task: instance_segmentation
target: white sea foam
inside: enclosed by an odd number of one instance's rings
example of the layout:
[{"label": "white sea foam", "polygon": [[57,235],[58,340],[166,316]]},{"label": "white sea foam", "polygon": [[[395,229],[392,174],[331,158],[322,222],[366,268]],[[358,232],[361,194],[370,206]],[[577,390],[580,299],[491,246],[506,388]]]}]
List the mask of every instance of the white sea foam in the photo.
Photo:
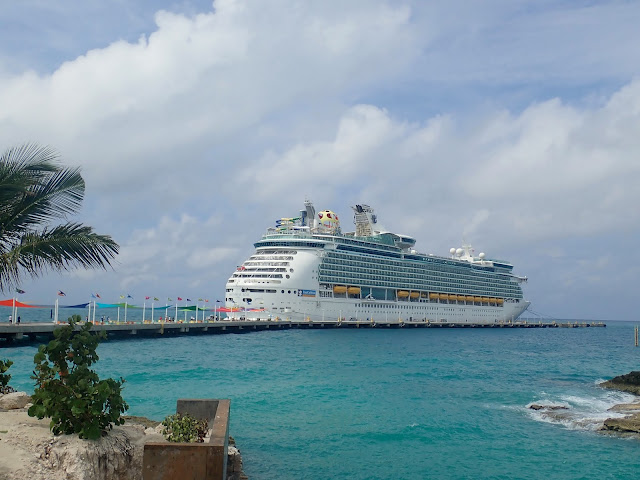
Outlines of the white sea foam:
[{"label": "white sea foam", "polygon": [[[577,394],[562,394],[552,395],[541,392],[539,399],[532,402],[526,406],[528,414],[535,420],[542,422],[561,425],[568,429],[581,430],[598,430],[607,418],[624,417],[624,413],[609,411],[610,408],[617,404],[634,402],[638,398],[633,395],[611,390],[601,390],[593,393]],[[537,410],[529,409],[533,403],[547,408]]]}]

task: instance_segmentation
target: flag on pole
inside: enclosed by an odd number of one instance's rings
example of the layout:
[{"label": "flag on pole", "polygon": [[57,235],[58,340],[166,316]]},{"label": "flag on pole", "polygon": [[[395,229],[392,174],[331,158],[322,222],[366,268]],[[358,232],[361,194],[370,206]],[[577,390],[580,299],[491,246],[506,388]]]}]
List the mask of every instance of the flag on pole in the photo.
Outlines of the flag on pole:
[{"label": "flag on pole", "polygon": [[25,291],[18,288],[16,288],[16,292],[19,294],[23,294],[26,293]]},{"label": "flag on pole", "polygon": [[155,297],[154,296],[154,301],[159,301],[159,298]]},{"label": "flag on pole", "polygon": [[178,302],[179,301],[180,301],[184,300],[180,297],[177,297]]},{"label": "flag on pole", "polygon": [[167,298],[167,299],[170,303],[172,300],[171,298]]},{"label": "flag on pole", "polygon": [[124,299],[126,297],[124,295],[120,295],[120,299]]},{"label": "flag on pole", "polygon": [[59,290],[57,294],[59,296],[66,296],[66,295],[63,291]]},{"label": "flag on pole", "polygon": [[94,293],[93,295],[92,293],[91,297],[95,299],[96,298],[97,298]]},{"label": "flag on pole", "polygon": [[148,300],[150,299],[150,296],[145,296],[145,299]]},{"label": "flag on pole", "polygon": [[97,298],[101,298],[101,296],[97,293],[95,294]]},{"label": "flag on pole", "polygon": [[203,301],[203,299],[201,298],[199,298],[198,301]]},{"label": "flag on pole", "polygon": [[131,295],[127,295],[127,298],[133,298]]},{"label": "flag on pole", "polygon": [[187,298],[186,301],[191,301],[191,299]]}]

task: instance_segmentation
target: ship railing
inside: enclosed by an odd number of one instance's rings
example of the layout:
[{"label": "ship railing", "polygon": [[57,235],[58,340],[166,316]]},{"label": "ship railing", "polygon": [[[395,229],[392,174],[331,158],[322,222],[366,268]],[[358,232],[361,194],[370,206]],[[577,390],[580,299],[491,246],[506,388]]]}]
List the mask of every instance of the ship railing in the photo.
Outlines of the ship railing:
[{"label": "ship railing", "polygon": [[265,236],[273,237],[276,236],[297,236],[303,238],[310,238],[311,234],[306,230],[294,229],[296,228],[281,227],[279,228],[271,227],[267,229]]}]

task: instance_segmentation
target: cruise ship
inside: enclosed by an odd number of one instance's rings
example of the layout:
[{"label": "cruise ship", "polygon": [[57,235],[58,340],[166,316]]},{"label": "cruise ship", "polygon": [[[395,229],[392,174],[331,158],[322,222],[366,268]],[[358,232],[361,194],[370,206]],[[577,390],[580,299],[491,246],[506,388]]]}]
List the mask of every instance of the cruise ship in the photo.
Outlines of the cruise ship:
[{"label": "cruise ship", "polygon": [[255,244],[255,252],[237,268],[226,284],[225,309],[229,318],[246,320],[271,319],[299,321],[361,321],[438,322],[480,324],[512,322],[526,310],[530,302],[523,299],[522,285],[528,278],[514,275],[512,263],[488,258],[482,252],[476,256],[469,245],[451,249],[448,256],[419,253],[415,248],[415,238],[380,229],[376,215],[370,206],[363,204],[353,206],[355,231],[342,233],[338,216],[333,211],[324,210],[316,214],[313,204],[307,200],[297,216],[277,220]]}]

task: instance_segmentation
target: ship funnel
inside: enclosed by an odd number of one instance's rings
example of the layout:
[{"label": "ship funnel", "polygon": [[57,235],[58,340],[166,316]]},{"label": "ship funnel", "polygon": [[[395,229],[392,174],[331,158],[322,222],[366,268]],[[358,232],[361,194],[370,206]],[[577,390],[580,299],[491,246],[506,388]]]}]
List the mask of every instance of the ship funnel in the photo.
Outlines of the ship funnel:
[{"label": "ship funnel", "polygon": [[363,204],[350,207],[354,210],[354,222],[356,227],[355,236],[365,237],[374,235],[374,226],[377,222],[377,219],[373,209],[368,205]]}]

